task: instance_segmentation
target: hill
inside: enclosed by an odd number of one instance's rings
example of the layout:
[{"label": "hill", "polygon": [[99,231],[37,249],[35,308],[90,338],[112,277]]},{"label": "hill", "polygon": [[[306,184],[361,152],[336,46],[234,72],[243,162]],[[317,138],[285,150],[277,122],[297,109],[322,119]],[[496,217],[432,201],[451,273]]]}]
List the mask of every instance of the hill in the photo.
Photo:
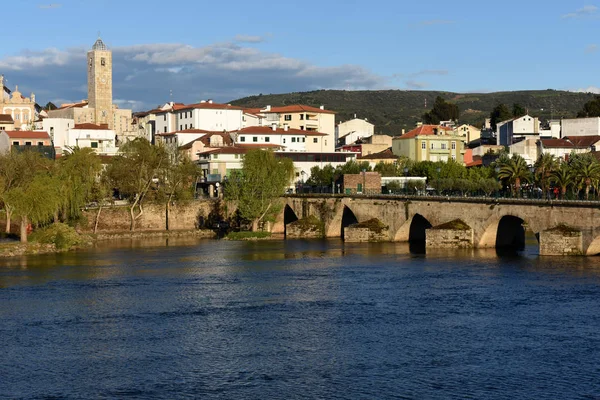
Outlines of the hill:
[{"label": "hill", "polygon": [[404,129],[409,130],[414,128],[416,122],[420,121],[423,114],[431,108],[436,97],[439,96],[458,105],[460,110],[460,123],[468,123],[480,127],[493,108],[500,103],[507,104],[511,109],[513,103],[518,103],[527,109],[532,116],[536,116],[543,120],[554,118],[570,118],[576,116],[586,102],[594,98],[594,94],[550,90],[540,90],[485,93],[457,93],[437,91],[415,91],[393,90],[361,91],[326,90],[250,96],[229,102],[238,106],[249,107],[280,106],[294,104],[304,104],[314,106],[324,105],[326,108],[337,112],[336,123],[351,119],[356,114],[358,118],[366,118],[376,126],[375,132],[397,135]]}]

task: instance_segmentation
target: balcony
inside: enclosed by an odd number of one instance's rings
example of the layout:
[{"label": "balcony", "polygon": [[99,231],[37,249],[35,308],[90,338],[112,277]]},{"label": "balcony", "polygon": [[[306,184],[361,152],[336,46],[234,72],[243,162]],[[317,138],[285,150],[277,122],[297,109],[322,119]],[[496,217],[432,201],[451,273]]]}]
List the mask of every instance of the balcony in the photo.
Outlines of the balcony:
[{"label": "balcony", "polygon": [[16,152],[21,153],[25,151],[31,151],[40,153],[43,156],[50,159],[55,159],[56,155],[54,146],[50,146],[18,145],[11,145],[11,149]]}]

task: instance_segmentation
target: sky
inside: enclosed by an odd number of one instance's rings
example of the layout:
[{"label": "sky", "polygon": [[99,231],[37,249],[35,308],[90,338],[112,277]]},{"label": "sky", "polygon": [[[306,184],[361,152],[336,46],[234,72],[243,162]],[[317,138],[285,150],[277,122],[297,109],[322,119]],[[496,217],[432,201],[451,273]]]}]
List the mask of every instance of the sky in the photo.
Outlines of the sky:
[{"label": "sky", "polygon": [[437,90],[456,92],[482,92],[545,89],[600,92],[600,0],[506,0],[500,3],[477,0],[363,0],[282,2],[178,0],[174,2],[150,0],[59,0],[55,1],[19,0],[2,5],[4,39],[0,51],[0,72],[11,90],[17,85],[23,94],[34,92],[39,104],[73,102],[87,98],[86,54],[99,35],[113,52],[113,99],[122,108],[149,109],[169,101],[191,103],[206,99],[225,102],[249,95],[329,89],[362,90],[376,89]]}]

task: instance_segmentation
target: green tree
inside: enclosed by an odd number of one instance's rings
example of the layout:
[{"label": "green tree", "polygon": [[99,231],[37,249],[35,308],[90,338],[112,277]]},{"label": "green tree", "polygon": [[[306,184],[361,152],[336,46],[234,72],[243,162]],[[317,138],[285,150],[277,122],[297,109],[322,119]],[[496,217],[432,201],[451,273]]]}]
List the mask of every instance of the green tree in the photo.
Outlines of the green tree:
[{"label": "green tree", "polygon": [[108,201],[113,202],[112,192],[112,188],[107,176],[106,173],[102,173],[96,181],[95,181],[90,193],[90,202],[95,202],[97,206],[96,214],[94,224],[93,233],[96,234],[97,233],[98,225],[100,218],[101,212],[105,203]]},{"label": "green tree", "polygon": [[159,192],[165,204],[165,229],[169,231],[169,218],[171,206],[174,200],[183,201],[187,201],[191,199],[196,191],[194,185],[196,179],[200,173],[198,165],[185,156],[180,156],[175,159],[171,159],[164,166],[161,171],[160,190]]},{"label": "green tree", "polygon": [[577,115],[578,118],[595,117],[600,117],[600,94],[592,100],[584,104],[583,108]]},{"label": "green tree", "polygon": [[579,154],[574,157],[570,157],[570,165],[573,170],[574,177],[578,187],[585,186],[585,196],[586,200],[589,200],[589,193],[591,188],[600,178],[600,164],[594,156],[588,153],[586,154]]},{"label": "green tree", "polygon": [[551,174],[558,166],[558,160],[552,154],[548,153],[542,153],[535,162],[534,166],[534,170],[535,178],[542,190],[545,196],[549,193],[550,181]]},{"label": "green tree", "polygon": [[272,151],[258,150],[251,150],[245,156],[243,162],[242,169],[231,174],[225,189],[225,199],[237,202],[238,210],[242,218],[252,222],[252,230],[256,232],[263,221],[272,221],[281,209],[280,197],[293,179],[294,167],[293,162],[288,157],[277,158]]},{"label": "green tree", "polygon": [[525,160],[520,155],[515,154],[506,162],[500,165],[500,170],[498,174],[499,178],[507,180],[513,187],[513,194],[518,197],[520,194],[521,183],[530,181],[531,175]]},{"label": "green tree", "polygon": [[10,233],[11,219],[15,204],[13,203],[19,199],[8,196],[11,190],[27,183],[32,180],[35,174],[41,171],[49,171],[52,167],[52,161],[41,156],[38,152],[32,151],[19,152],[13,151],[0,156],[0,200],[2,200],[6,214],[6,233]]},{"label": "green tree", "polygon": [[373,170],[378,173],[383,177],[390,177],[403,176],[404,174],[403,167],[397,163],[386,163],[381,161],[375,165]]},{"label": "green tree", "polygon": [[524,107],[517,103],[515,103],[513,104],[512,113],[512,117],[515,118],[521,117],[527,114],[527,110]]},{"label": "green tree", "polygon": [[100,159],[93,149],[75,147],[69,149],[64,157],[61,158],[57,164],[57,174],[60,178],[61,205],[63,209],[63,217],[67,220],[77,220],[81,215],[81,209],[90,202],[93,188],[98,179],[102,167]]},{"label": "green tree", "polygon": [[459,115],[459,108],[456,104],[445,101],[441,96],[437,96],[433,108],[422,116],[424,123],[429,124],[438,124],[442,121],[458,121]]},{"label": "green tree", "polygon": [[505,104],[498,104],[492,111],[490,114],[490,119],[491,129],[496,131],[498,123],[508,120],[512,118],[512,114],[508,108]]},{"label": "green tree", "polygon": [[113,158],[107,168],[107,175],[113,187],[117,188],[120,194],[128,198],[130,204],[129,208],[130,220],[130,230],[135,231],[135,223],[144,213],[143,207],[149,192],[152,188],[156,188],[160,174],[161,169],[168,161],[168,154],[164,147],[160,145],[154,146],[145,138],[137,138],[124,144],[121,148],[121,153]]},{"label": "green tree", "polygon": [[20,231],[20,238],[23,243],[27,242],[28,229],[29,223],[36,224],[46,223],[51,219],[60,203],[60,194],[57,187],[58,179],[45,172],[39,172],[34,175],[32,179],[20,185],[9,190],[6,195],[7,201],[13,205],[13,214],[21,218]]},{"label": "green tree", "polygon": [[571,167],[565,162],[561,162],[558,168],[551,172],[550,181],[561,188],[561,198],[564,199],[569,185],[573,184],[574,180],[574,175]]},{"label": "green tree", "polygon": [[335,169],[330,163],[321,168],[318,166],[313,166],[310,171],[311,171],[311,176],[307,182],[309,185],[322,186],[331,186],[335,179]]},{"label": "green tree", "polygon": [[48,102],[44,107],[44,109],[48,111],[52,110],[56,110],[57,108],[57,107],[54,103],[50,102]]}]

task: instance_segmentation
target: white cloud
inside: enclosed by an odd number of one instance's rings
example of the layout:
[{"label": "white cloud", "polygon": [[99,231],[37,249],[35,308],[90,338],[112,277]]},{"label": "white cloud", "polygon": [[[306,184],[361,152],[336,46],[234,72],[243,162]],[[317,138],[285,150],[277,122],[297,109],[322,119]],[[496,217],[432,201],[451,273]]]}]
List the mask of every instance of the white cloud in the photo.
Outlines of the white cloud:
[{"label": "white cloud", "polygon": [[592,86],[590,86],[586,88],[576,89],[578,90],[573,90],[574,92],[585,93],[589,93],[600,94],[600,87]]},{"label": "white cloud", "polygon": [[422,82],[411,80],[407,80],[409,81],[405,81],[407,88],[412,89],[418,90],[420,89],[424,89],[430,85],[426,82]]},{"label": "white cloud", "polygon": [[[376,89],[389,87],[387,78],[377,75],[358,65],[318,66],[302,60],[243,46],[235,43],[218,43],[203,47],[196,47],[180,43],[158,43],[113,48],[113,94],[119,101],[134,105],[135,109],[150,108],[169,100],[169,92],[173,91],[173,100],[183,102],[195,102],[205,98],[212,98],[218,101],[227,101],[244,96],[261,93],[275,93],[323,89]],[[40,102],[68,99],[75,101],[81,100],[86,83],[86,47],[62,50],[53,48],[37,51],[25,50],[18,54],[0,58],[0,67],[11,83],[36,93]]]},{"label": "white cloud", "polygon": [[234,41],[242,43],[258,43],[263,42],[267,39],[265,37],[256,35],[247,35],[239,34],[234,37]]},{"label": "white cloud", "polygon": [[585,50],[585,53],[588,54],[594,53],[598,51],[598,45],[594,44],[590,44],[592,45],[588,45]]},{"label": "white cloud", "polygon": [[56,3],[54,4],[49,4],[39,5],[38,8],[43,9],[54,9],[62,7],[62,4]]},{"label": "white cloud", "polygon": [[568,13],[561,16],[561,18],[565,19],[569,19],[587,16],[591,15],[596,13],[598,9],[599,8],[593,5],[587,5],[583,7],[578,9],[574,12]]},{"label": "white cloud", "polygon": [[441,76],[448,75],[449,71],[447,70],[433,70],[425,69],[427,70],[422,70],[411,74],[410,76],[414,77],[428,75],[436,75]]}]

